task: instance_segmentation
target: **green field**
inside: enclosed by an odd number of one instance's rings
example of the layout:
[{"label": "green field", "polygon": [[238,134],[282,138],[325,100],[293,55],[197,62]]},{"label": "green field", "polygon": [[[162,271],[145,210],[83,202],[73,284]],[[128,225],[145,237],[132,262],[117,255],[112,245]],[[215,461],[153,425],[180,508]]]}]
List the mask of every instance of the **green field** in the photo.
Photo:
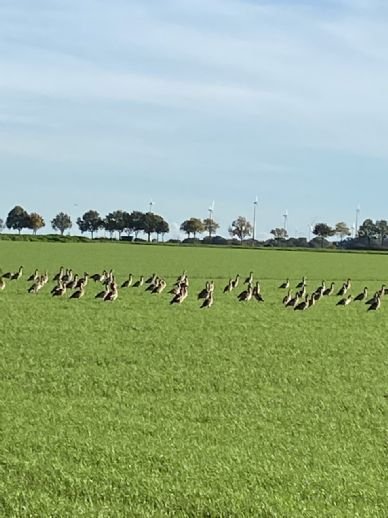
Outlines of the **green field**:
[{"label": "green field", "polygon": [[[120,244],[60,244],[0,242],[0,266],[4,272],[23,265],[26,273],[21,280],[9,282],[0,296],[1,319],[0,358],[0,516],[63,517],[95,516],[290,517],[387,517],[388,511],[387,415],[388,371],[388,298],[379,311],[367,313],[365,303],[336,308],[337,297],[326,298],[304,313],[282,307],[283,292],[276,287],[288,276],[294,283],[306,274],[309,289],[333,280],[338,287],[350,276],[354,295],[367,285],[371,294],[388,280],[388,255],[169,247]],[[101,285],[89,283],[85,297],[80,301],[50,297],[51,281],[37,296],[26,293],[26,277],[36,268],[49,271],[51,276],[63,265],[83,274],[112,268],[121,283],[131,272],[136,277],[156,272],[168,281],[168,289],[184,269],[190,278],[189,298],[181,305],[169,305],[170,294],[153,295],[134,288],[120,291],[114,304],[93,299]],[[221,293],[229,277],[239,272],[243,278],[252,270],[261,284],[265,303],[238,303],[235,293]],[[214,307],[201,311],[196,295],[208,278],[216,282]]]}]

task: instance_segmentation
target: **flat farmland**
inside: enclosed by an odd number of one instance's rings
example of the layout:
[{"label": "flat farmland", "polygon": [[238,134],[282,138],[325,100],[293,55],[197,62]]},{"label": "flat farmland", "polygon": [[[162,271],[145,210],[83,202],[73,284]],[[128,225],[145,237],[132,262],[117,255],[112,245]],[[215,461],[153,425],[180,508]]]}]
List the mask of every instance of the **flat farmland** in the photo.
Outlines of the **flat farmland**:
[{"label": "flat farmland", "polygon": [[[363,302],[353,302],[347,307],[337,307],[338,296],[325,297],[307,311],[294,311],[281,305],[285,291],[277,287],[289,277],[292,288],[306,275],[309,293],[324,282],[336,282],[336,292],[348,277],[352,281],[351,293],[356,296],[366,285],[371,295],[388,281],[388,255],[158,246],[106,243],[31,243],[0,241],[0,265],[3,273],[25,267],[22,279],[8,282],[0,297],[0,516],[160,516],[225,517],[255,516],[272,517],[387,517],[388,504],[387,421],[388,393],[388,295],[378,311],[369,311]],[[51,297],[52,278],[62,265],[84,275],[112,269],[120,285],[132,273],[135,279],[155,272],[168,282],[162,294],[151,294],[140,288],[119,289],[118,299],[111,303],[93,298],[102,285],[89,280],[84,298]],[[243,282],[251,270],[260,282],[264,302],[238,302],[236,295],[243,289],[242,282],[232,293],[222,293],[230,277],[240,274]],[[189,296],[181,305],[170,305],[169,289],[185,269],[189,278]],[[49,272],[50,281],[37,295],[27,294],[27,277],[36,269]],[[196,296],[209,279],[215,281],[214,306],[202,310]]]}]

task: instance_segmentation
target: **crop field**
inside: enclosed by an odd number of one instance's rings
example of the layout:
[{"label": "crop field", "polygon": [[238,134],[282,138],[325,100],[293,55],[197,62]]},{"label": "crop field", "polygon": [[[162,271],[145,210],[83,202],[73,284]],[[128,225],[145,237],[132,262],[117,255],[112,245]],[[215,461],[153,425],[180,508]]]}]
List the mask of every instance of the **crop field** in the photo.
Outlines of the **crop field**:
[{"label": "crop field", "polygon": [[[277,287],[289,276],[292,288],[305,275],[310,293],[323,281],[336,283],[336,292],[347,278],[351,278],[353,296],[367,286],[371,296],[384,282],[388,285],[388,255],[157,246],[100,243],[74,244],[31,243],[0,241],[0,266],[3,273],[24,266],[23,278],[8,282],[0,297],[0,516],[63,517],[146,517],[150,516],[205,517],[386,517],[388,512],[387,413],[388,395],[388,295],[378,311],[369,311],[362,301],[343,307],[336,306],[339,296],[324,297],[306,311],[294,311],[281,303],[286,291]],[[84,298],[51,297],[52,278],[62,265],[82,275],[113,269],[119,284],[132,273],[135,279],[155,272],[168,282],[163,294],[145,293],[145,287],[121,289],[114,303],[93,298],[102,285],[89,280]],[[250,271],[260,283],[264,302],[236,300]],[[184,269],[189,277],[189,295],[182,304],[169,305],[172,295],[167,293]],[[51,275],[49,283],[36,295],[27,293],[27,278],[36,268]],[[209,279],[215,282],[213,307],[201,310],[197,294]],[[241,286],[224,295],[223,287],[239,272]]]}]

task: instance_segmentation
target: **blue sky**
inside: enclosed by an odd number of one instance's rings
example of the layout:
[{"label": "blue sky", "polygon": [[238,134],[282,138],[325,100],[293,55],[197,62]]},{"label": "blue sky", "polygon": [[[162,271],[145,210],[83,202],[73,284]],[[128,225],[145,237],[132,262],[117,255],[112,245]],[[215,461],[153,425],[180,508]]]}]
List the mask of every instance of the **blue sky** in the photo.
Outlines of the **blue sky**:
[{"label": "blue sky", "polygon": [[174,238],[180,223],[189,216],[206,217],[209,205],[215,200],[214,218],[221,224],[221,234],[226,234],[229,223],[240,214],[252,220],[253,202],[258,195],[257,236],[264,237],[273,226],[282,226],[282,215],[287,208],[289,232],[293,235],[307,235],[309,223],[321,221],[354,223],[356,205],[361,204],[360,218],[388,218],[388,102],[388,4],[380,0],[301,1],[195,0],[0,0],[0,159],[2,195],[0,217],[4,218],[15,203],[42,214],[48,223],[60,209],[76,217],[92,207],[104,214],[114,209],[146,210],[150,199],[155,201],[154,209],[170,222]]}]

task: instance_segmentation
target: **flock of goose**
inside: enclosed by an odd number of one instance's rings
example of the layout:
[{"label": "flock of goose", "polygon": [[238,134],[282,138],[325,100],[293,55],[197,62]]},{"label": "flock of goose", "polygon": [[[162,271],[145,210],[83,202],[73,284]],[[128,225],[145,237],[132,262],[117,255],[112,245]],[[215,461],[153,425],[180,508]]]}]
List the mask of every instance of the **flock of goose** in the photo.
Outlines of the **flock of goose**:
[{"label": "flock of goose", "polygon": [[[86,272],[81,276],[62,266],[53,278],[55,284],[49,293],[54,297],[63,297],[69,294],[69,299],[79,299],[84,297],[89,280],[102,284],[103,289],[96,294],[94,298],[112,302],[118,298],[119,286],[112,270],[94,274],[89,276]],[[280,285],[279,289],[288,290],[282,301],[285,307],[304,311],[315,305],[321,298],[333,295],[335,291],[335,283],[331,282],[330,287],[323,281],[311,294],[307,293],[307,280],[305,276],[295,287],[295,291],[291,288],[289,279]],[[368,290],[366,286],[361,293],[354,297],[349,293],[351,286],[351,280],[347,279],[335,295],[341,297],[335,305],[340,306],[346,306],[353,302],[364,302],[368,307],[368,311],[374,311],[380,309],[382,297],[388,293],[388,289],[384,285],[368,300]],[[127,279],[120,284],[120,289],[139,288],[146,284],[145,291],[154,294],[161,294],[167,286],[166,280],[154,273],[146,279],[142,276],[134,282],[133,275],[129,274]],[[259,302],[264,302],[259,281],[254,281],[254,275],[252,271],[244,281],[244,289],[236,295],[239,302],[248,302],[253,299]],[[189,279],[185,271],[175,279],[176,281],[168,293],[172,296],[169,304],[182,304],[187,297],[189,290]],[[32,284],[27,288],[28,293],[36,294],[47,285],[50,279],[47,271],[42,274],[36,269],[26,280]],[[202,301],[200,308],[209,308],[213,305],[215,285],[213,280],[206,282],[205,286],[197,295],[197,299]],[[24,269],[21,265],[17,272],[8,272],[0,275],[0,290],[4,290],[8,281],[16,281],[22,278]],[[230,278],[223,290],[225,294],[232,292],[238,288],[240,281],[240,276],[238,273],[235,278]]]}]

